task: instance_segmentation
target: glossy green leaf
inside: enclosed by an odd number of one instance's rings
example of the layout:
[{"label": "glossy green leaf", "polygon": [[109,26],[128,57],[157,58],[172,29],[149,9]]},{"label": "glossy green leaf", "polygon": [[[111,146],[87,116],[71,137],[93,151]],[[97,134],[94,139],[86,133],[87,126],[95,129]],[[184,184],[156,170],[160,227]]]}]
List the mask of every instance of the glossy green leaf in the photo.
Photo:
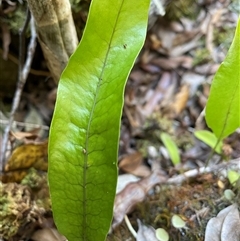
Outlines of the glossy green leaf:
[{"label": "glossy green leaf", "polygon": [[180,163],[180,157],[178,148],[174,141],[172,140],[171,136],[166,133],[161,133],[160,137],[162,142],[163,142],[164,146],[167,148],[170,158],[171,159],[173,164],[176,165]]},{"label": "glossy green leaf", "polygon": [[213,80],[209,97],[206,107],[206,120],[208,125],[216,135],[218,139],[222,139],[235,131],[240,125],[240,21],[239,19],[236,32],[232,44],[224,61],[221,65],[215,76]]},{"label": "glossy green leaf", "polygon": [[194,132],[195,137],[197,138],[209,146],[213,149],[219,154],[223,153],[222,152],[222,148],[223,142],[221,141],[218,142],[218,140],[216,136],[212,132],[205,130],[199,130]]},{"label": "glossy green leaf", "polygon": [[67,66],[62,75],[59,83],[56,104],[50,132],[49,147],[49,181],[54,219],[59,231],[66,236],[69,241],[99,241],[104,240],[109,229],[112,217],[117,177],[117,160],[120,120],[122,112],[124,87],[129,73],[140,50],[143,45],[146,33],[149,0],[92,0],[88,19],[82,39],[76,51],[71,57]]}]

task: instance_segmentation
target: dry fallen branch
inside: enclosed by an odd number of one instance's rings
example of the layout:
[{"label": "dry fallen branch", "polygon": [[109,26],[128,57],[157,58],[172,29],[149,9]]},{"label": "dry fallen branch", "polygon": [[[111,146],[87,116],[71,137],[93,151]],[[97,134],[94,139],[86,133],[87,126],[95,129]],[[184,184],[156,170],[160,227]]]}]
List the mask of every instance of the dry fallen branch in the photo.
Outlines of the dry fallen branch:
[{"label": "dry fallen branch", "polygon": [[153,171],[152,174],[145,178],[137,182],[131,183],[128,184],[121,192],[116,195],[114,207],[114,215],[112,227],[114,229],[117,225],[121,223],[124,218],[125,214],[129,213],[136,204],[144,200],[149,190],[154,186],[159,183],[163,183],[166,182],[166,177],[162,175],[162,173],[158,171]]},{"label": "dry fallen branch", "polygon": [[[12,125],[13,124],[14,126],[14,124],[18,126],[32,128],[38,128],[42,130],[48,131],[49,130],[49,126],[45,125],[42,125],[30,123],[23,122],[13,121]],[[7,125],[9,124],[9,120],[4,120],[0,118],[0,121],[2,125]],[[1,111],[0,114],[2,114]]]},{"label": "dry fallen branch", "polygon": [[[1,173],[4,165],[5,165],[6,153],[9,134],[12,124],[14,120],[14,116],[19,105],[20,100],[22,92],[24,86],[29,73],[34,54],[36,45],[36,34],[33,17],[31,19],[30,23],[31,37],[30,42],[28,46],[27,57],[25,63],[23,67],[19,62],[19,77],[15,94],[10,115],[8,124],[5,129],[5,131],[3,137],[1,152],[0,161],[0,171]],[[25,36],[25,32],[28,22],[27,20],[20,32],[20,43]],[[24,53],[20,53],[19,55],[21,59],[23,55],[24,57]]]},{"label": "dry fallen branch", "polygon": [[223,173],[225,176],[227,168],[228,169],[233,169],[239,171],[240,169],[240,158],[238,158],[227,162],[225,162],[220,164],[207,167],[202,167],[198,169],[195,169],[187,171],[184,173],[174,177],[168,179],[167,182],[169,184],[180,184],[189,179],[197,176],[201,174],[207,173],[218,172]]}]

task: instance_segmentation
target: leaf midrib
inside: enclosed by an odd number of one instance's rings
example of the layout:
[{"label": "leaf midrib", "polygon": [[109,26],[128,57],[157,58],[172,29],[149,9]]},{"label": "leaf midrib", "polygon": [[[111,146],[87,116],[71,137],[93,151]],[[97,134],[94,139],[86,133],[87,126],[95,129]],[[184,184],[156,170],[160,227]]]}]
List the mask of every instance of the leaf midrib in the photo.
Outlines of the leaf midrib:
[{"label": "leaf midrib", "polygon": [[96,103],[98,96],[100,87],[103,79],[102,78],[105,71],[105,69],[109,54],[111,47],[112,42],[116,27],[118,22],[119,16],[121,12],[124,0],[123,0],[119,9],[116,19],[113,29],[108,46],[108,47],[105,58],[103,64],[102,70],[99,77],[98,78],[98,84],[96,89],[96,93],[94,98],[93,105],[91,110],[89,119],[86,133],[86,137],[85,148],[84,148],[86,152],[84,158],[83,178],[83,226],[84,233],[83,234],[83,239],[86,240],[87,240],[87,238],[85,230],[87,230],[86,213],[86,200],[87,196],[86,194],[87,190],[86,186],[87,172],[88,165],[88,153],[89,139],[89,135],[94,112],[95,111]]}]

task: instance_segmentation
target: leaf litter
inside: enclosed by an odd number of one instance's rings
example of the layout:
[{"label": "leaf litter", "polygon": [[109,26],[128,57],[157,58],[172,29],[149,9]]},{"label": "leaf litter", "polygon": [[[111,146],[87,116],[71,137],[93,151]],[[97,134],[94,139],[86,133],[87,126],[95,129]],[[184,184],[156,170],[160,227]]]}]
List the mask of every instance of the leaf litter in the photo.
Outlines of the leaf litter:
[{"label": "leaf litter", "polygon": [[216,218],[211,218],[208,223],[206,228],[205,241],[212,241],[229,240],[236,241],[240,240],[240,228],[239,230],[240,224],[240,217],[238,209],[238,207],[236,204],[232,204],[219,212]]},{"label": "leaf litter", "polygon": [[[162,228],[169,234],[169,240],[214,240],[223,240],[226,235],[234,240],[239,240],[239,202],[240,198],[239,183],[234,186],[230,184],[227,178],[227,171],[232,170],[239,173],[240,139],[239,130],[225,139],[222,148],[222,154],[214,154],[205,170],[206,161],[211,151],[210,147],[194,137],[193,131],[207,129],[203,114],[213,76],[224,58],[231,43],[238,16],[234,6],[235,1],[178,1],[170,3],[166,10],[166,16],[160,17],[148,32],[146,42],[137,60],[128,80],[125,93],[125,103],[123,112],[119,152],[119,187],[115,202],[113,223],[107,240],[147,240],[157,229]],[[9,143],[9,157],[1,181],[1,204],[4,209],[0,210],[5,222],[0,231],[4,234],[4,240],[64,240],[55,227],[52,216],[46,176],[47,166],[47,128],[50,123],[56,96],[56,86],[52,80],[41,75],[30,75],[16,117]],[[167,133],[176,144],[181,158],[180,164],[174,166],[160,137],[163,132]],[[1,109],[1,116],[7,117],[2,121],[7,121],[8,111],[10,102],[6,91],[1,93],[4,109]],[[186,224],[186,228],[178,229],[172,225],[171,220],[174,215],[178,215]],[[9,46],[9,40],[4,40],[4,59],[7,53],[14,54]],[[228,200],[223,196],[226,189],[232,190],[235,195],[232,200]],[[41,71],[46,71],[44,60],[40,58],[36,61],[40,64]],[[125,224],[127,219],[136,233],[130,231],[129,224]],[[5,38],[8,39],[8,32],[4,31]],[[39,132],[34,128],[40,128],[45,131]],[[213,228],[216,222],[221,226]],[[225,164],[222,160],[231,160]]]}]

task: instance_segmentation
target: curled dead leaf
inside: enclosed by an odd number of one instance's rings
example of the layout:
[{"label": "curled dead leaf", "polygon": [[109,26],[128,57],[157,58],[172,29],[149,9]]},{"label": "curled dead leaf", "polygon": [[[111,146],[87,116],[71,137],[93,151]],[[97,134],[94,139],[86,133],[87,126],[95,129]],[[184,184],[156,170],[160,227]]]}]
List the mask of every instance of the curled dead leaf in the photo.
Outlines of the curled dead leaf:
[{"label": "curled dead leaf", "polygon": [[175,99],[171,106],[171,108],[176,116],[177,116],[185,109],[189,96],[189,86],[187,85],[183,85],[180,89],[178,93],[176,94]]},{"label": "curled dead leaf", "polygon": [[48,166],[47,157],[47,153],[48,141],[46,141],[40,144],[27,144],[16,148],[13,152],[6,164],[4,168],[4,171],[0,177],[1,181],[4,183],[12,182],[16,182],[18,183],[27,175],[28,171],[29,168],[33,167],[38,170],[45,171],[47,171]]},{"label": "curled dead leaf", "polygon": [[0,176],[0,180],[4,183],[16,182],[17,183],[21,182],[21,181],[27,174],[27,170],[15,170],[17,171],[13,171],[4,173]]},{"label": "curled dead leaf", "polygon": [[119,164],[119,168],[128,173],[134,174],[134,175],[142,177],[146,177],[146,176],[150,175],[150,169],[146,166],[143,163],[143,158],[141,153],[140,152],[136,152],[131,154],[130,154],[125,157],[121,160]]},{"label": "curled dead leaf", "polygon": [[237,204],[232,204],[234,205],[229,206],[221,211],[219,213],[217,216],[209,220],[208,224],[207,224],[205,236],[205,241],[219,241],[224,240],[239,241],[240,239],[240,217]]},{"label": "curled dead leaf", "polygon": [[121,223],[124,218],[125,214],[129,213],[137,203],[142,202],[145,198],[149,190],[154,186],[159,183],[163,183],[166,182],[166,177],[159,171],[157,170],[153,172],[149,176],[144,178],[138,182],[130,183],[120,192],[116,195],[114,206],[114,216],[112,224],[112,228],[114,229],[115,227]]},{"label": "curled dead leaf", "polygon": [[23,140],[25,141],[28,140],[26,141],[31,140],[35,140],[40,136],[38,135],[41,129],[41,127],[37,127],[39,128],[34,128],[34,129],[28,132],[12,132],[11,130],[10,135],[12,136],[16,139],[19,140]]},{"label": "curled dead leaf", "polygon": [[138,230],[136,240],[139,241],[150,241],[148,240],[155,241],[159,241],[156,236],[156,231],[153,227],[149,226],[143,225],[140,220],[137,220],[139,229]]},{"label": "curled dead leaf", "polygon": [[123,175],[118,175],[118,179],[117,183],[116,194],[117,194],[123,190],[129,183],[136,182],[140,180],[140,178],[135,176],[136,175],[128,174],[121,174]]},{"label": "curled dead leaf", "polygon": [[34,167],[37,169],[46,171],[47,169],[47,151],[48,141],[46,141],[40,144],[27,144],[16,148],[7,162],[4,169],[5,172],[12,171]]}]

